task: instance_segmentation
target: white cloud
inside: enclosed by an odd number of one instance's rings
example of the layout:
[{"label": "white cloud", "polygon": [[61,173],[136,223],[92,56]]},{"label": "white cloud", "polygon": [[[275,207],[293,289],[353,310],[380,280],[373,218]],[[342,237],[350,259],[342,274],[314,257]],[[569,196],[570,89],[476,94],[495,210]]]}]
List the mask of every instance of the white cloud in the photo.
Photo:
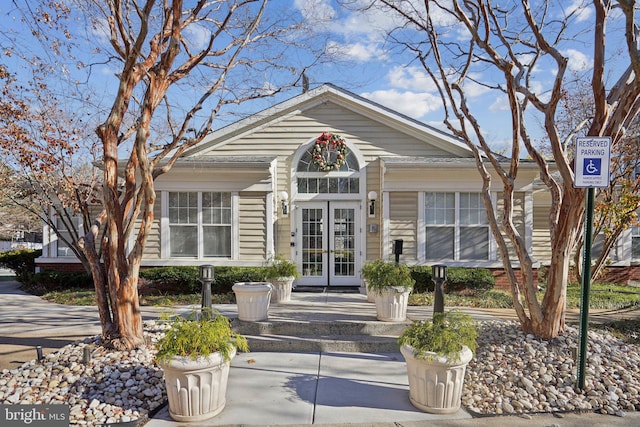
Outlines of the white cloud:
[{"label": "white cloud", "polygon": [[193,23],[186,27],[184,31],[185,33],[185,38],[187,39],[190,46],[198,50],[204,50],[208,44],[211,36],[211,32],[206,28],[196,23]]},{"label": "white cloud", "polygon": [[489,111],[492,112],[505,111],[509,111],[510,107],[507,97],[501,94],[499,94],[496,90],[496,95],[497,95],[494,101],[489,107]]},{"label": "white cloud", "polygon": [[360,94],[364,97],[413,118],[418,119],[422,118],[427,114],[442,108],[441,99],[427,92],[413,92],[407,91],[401,92],[393,89],[391,90],[378,90],[373,92]]},{"label": "white cloud", "polygon": [[331,5],[329,0],[294,0],[294,7],[299,10],[304,19],[308,21],[319,21],[323,22],[335,18],[336,14],[335,10]]},{"label": "white cloud", "polygon": [[380,60],[386,58],[386,51],[379,49],[378,45],[374,43],[368,44],[359,43],[349,44],[343,44],[336,42],[329,42],[327,45],[327,52],[332,56],[352,60],[364,62],[372,60]]},{"label": "white cloud", "polygon": [[406,67],[402,66],[396,66],[388,72],[387,77],[393,87],[409,90],[427,92],[434,92],[436,89],[435,85],[431,77],[421,68],[414,66],[410,66]]},{"label": "white cloud", "polygon": [[566,9],[566,13],[567,15],[571,14],[575,14],[576,18],[578,22],[583,22],[588,20],[592,17],[593,10],[589,4],[585,4],[585,0],[574,0]]},{"label": "white cloud", "polygon": [[572,71],[584,71],[590,69],[592,66],[592,62],[586,55],[579,51],[574,49],[567,49],[561,52],[568,58],[568,69]]}]

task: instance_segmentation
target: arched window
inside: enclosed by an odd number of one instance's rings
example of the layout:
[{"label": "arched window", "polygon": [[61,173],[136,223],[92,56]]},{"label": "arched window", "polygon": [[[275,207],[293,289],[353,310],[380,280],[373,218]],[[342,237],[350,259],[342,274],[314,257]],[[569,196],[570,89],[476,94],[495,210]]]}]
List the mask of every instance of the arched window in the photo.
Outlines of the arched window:
[{"label": "arched window", "polygon": [[[348,150],[345,157],[345,161],[338,170],[328,171],[321,171],[318,166],[312,162],[312,151],[315,144],[310,144],[308,148],[303,153],[297,165],[296,171],[298,190],[298,194],[312,194],[316,193],[331,194],[354,194],[360,192],[360,172],[358,159],[352,151]],[[332,162],[336,159],[330,159]]]}]

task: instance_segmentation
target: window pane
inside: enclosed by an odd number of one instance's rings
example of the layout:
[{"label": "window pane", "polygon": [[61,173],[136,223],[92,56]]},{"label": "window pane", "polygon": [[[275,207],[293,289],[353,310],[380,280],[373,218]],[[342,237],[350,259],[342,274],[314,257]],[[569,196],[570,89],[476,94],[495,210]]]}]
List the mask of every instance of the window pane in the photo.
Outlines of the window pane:
[{"label": "window pane", "polygon": [[203,228],[204,236],[204,257],[231,257],[231,226],[208,226]]},{"label": "window pane", "polygon": [[454,256],[454,227],[426,227],[426,259],[447,259],[452,260]]},{"label": "window pane", "polygon": [[446,224],[455,224],[455,193],[425,193],[425,222],[427,225]]},{"label": "window pane", "polygon": [[359,193],[359,178],[350,178],[350,193],[355,193],[355,194]]},{"label": "window pane", "polygon": [[459,216],[460,220],[460,224],[468,225],[475,224],[487,224],[487,220],[486,211],[483,203],[481,193],[460,193],[460,211]]},{"label": "window pane", "polygon": [[633,237],[632,238],[632,258],[635,259],[639,259],[640,257],[640,236],[635,236]]},{"label": "window pane", "polygon": [[197,226],[170,226],[170,255],[173,257],[197,257]]},{"label": "window pane", "polygon": [[488,227],[460,227],[460,259],[467,260],[487,260],[489,252],[488,235]]},{"label": "window pane", "polygon": [[298,178],[298,192],[301,193],[307,193],[308,191],[308,179],[306,178]]},{"label": "window pane", "polygon": [[197,224],[197,192],[169,192],[169,221],[173,224]]}]

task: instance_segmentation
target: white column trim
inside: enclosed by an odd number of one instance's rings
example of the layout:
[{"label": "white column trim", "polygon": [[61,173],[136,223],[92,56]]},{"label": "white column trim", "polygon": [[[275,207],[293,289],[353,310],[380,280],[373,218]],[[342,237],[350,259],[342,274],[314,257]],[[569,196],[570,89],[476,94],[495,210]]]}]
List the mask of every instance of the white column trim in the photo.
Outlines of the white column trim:
[{"label": "white column trim", "polygon": [[273,212],[274,202],[274,193],[272,192],[266,194],[265,203],[265,215],[266,237],[266,249],[265,247],[266,254],[266,258],[268,259],[275,254],[274,232],[275,226],[275,220]]},{"label": "white column trim", "polygon": [[231,192],[232,210],[232,227],[231,256],[231,260],[238,260],[240,257],[239,239],[240,235],[239,230],[239,205],[240,207],[239,198],[239,192]]},{"label": "white column trim", "polygon": [[381,251],[383,259],[387,259],[391,256],[390,249],[390,221],[389,217],[390,213],[390,196],[388,191],[382,191],[383,205],[383,232],[384,230],[382,245],[383,243],[382,251]]},{"label": "white column trim", "polygon": [[160,191],[161,208],[160,229],[160,243],[161,259],[168,259],[170,254],[169,243],[170,238],[169,223],[169,211],[168,202],[169,200],[168,191]]},{"label": "white column trim", "polygon": [[417,246],[416,251],[417,261],[420,262],[426,260],[426,227],[424,218],[425,214],[425,191],[418,191],[418,206],[417,231],[416,242]]}]

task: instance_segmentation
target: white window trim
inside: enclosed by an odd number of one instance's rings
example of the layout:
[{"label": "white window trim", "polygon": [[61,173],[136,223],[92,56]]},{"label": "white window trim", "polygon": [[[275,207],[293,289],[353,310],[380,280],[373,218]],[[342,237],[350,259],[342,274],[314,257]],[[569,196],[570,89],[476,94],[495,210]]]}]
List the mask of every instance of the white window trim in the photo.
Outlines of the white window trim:
[{"label": "white window trim", "polygon": [[169,210],[169,195],[170,191],[161,191],[161,218],[160,222],[161,242],[161,259],[184,260],[192,259],[199,260],[217,259],[228,260],[239,260],[239,204],[239,192],[220,191],[224,193],[230,193],[231,197],[231,207],[232,211],[231,216],[231,257],[204,257],[204,249],[203,230],[204,226],[202,220],[202,192],[221,192],[212,190],[197,191],[189,190],[171,190],[171,192],[193,192],[197,193],[198,207],[198,221],[197,225],[198,231],[198,253],[196,257],[171,257],[170,253],[170,233]]},{"label": "white window trim", "polygon": [[[52,257],[66,260],[73,259],[77,259],[77,256],[72,251],[72,255],[62,256],[58,254],[58,243],[60,240],[58,235],[52,228],[47,225],[48,230],[50,233],[51,253]],[[81,230],[83,226],[83,218],[80,216],[75,216],[74,219],[78,219],[78,230]],[[54,222],[57,221],[57,215],[54,213],[52,217]],[[68,231],[66,228],[63,232]]]},{"label": "white window trim", "polygon": [[[481,260],[460,260],[460,249],[460,193],[474,193],[479,194],[482,192],[471,190],[463,190],[457,189],[455,190],[422,191],[418,193],[418,218],[417,222],[418,226],[417,245],[418,245],[417,256],[419,261],[434,262],[439,260],[426,258],[426,236],[425,209],[425,197],[426,193],[454,193],[455,201],[455,215],[454,224],[449,225],[454,227],[454,259],[449,261],[456,262],[491,262],[497,260],[497,244],[493,236],[489,223],[486,224],[488,236],[488,258]],[[494,207],[497,205],[497,193],[492,191],[491,196],[492,203]],[[388,217],[388,212],[385,212],[385,216]],[[384,204],[388,207],[388,202]]]}]

